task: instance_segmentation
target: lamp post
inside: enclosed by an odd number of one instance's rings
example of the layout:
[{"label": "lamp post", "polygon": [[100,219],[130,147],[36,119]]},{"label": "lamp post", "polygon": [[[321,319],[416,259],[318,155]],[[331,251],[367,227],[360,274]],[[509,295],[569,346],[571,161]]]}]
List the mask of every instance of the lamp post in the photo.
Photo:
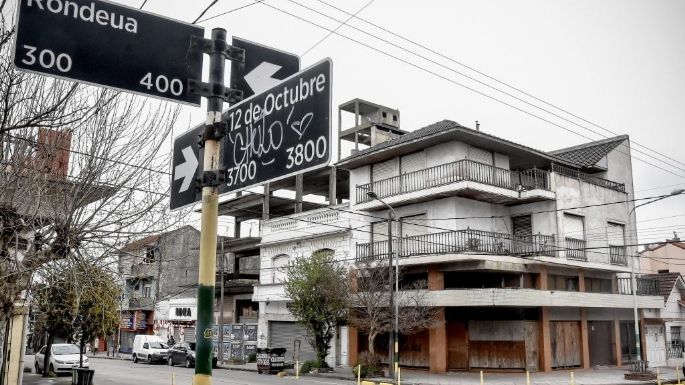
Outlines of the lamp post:
[{"label": "lamp post", "polygon": [[[394,320],[394,328],[393,332],[389,334],[389,377],[395,378],[399,362],[398,342],[399,316],[398,302],[394,297],[395,292],[399,295],[399,261],[397,257],[395,259],[395,273],[393,278],[393,261],[392,224],[393,216],[397,219],[396,211],[387,203],[378,197],[376,193],[372,191],[368,191],[367,196],[381,203],[388,208],[388,248],[389,270],[389,300],[390,318]],[[392,285],[393,280],[395,284],[394,292]]]},{"label": "lamp post", "polygon": [[[645,369],[641,364],[642,360],[641,355],[640,330],[637,303],[637,283],[635,267],[636,259],[640,257],[638,253],[635,257],[631,258],[631,281],[633,301],[634,328],[635,336],[636,358],[636,366],[633,370],[640,371],[644,371]],[[636,208],[644,206],[670,197],[682,194],[685,190],[683,189],[672,190],[670,194],[662,196],[647,202],[634,206],[629,212],[629,221]]]}]

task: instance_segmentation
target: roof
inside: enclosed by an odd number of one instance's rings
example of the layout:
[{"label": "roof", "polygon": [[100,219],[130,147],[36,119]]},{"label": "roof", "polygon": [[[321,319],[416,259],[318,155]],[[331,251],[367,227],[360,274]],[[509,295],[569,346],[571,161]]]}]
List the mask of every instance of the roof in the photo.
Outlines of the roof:
[{"label": "roof", "polygon": [[664,298],[668,298],[675,284],[680,277],[680,273],[674,272],[669,273],[649,274],[640,276],[643,278],[654,279],[658,280],[658,285],[659,295],[663,296]]},{"label": "roof", "polygon": [[610,152],[620,145],[624,141],[628,139],[627,134],[615,137],[583,144],[574,146],[548,152],[551,154],[583,167],[589,167],[593,166],[603,158]]},{"label": "roof", "polygon": [[138,250],[145,246],[155,243],[160,239],[161,235],[157,234],[154,234],[132,242],[125,245],[119,250],[122,252],[129,252]]},{"label": "roof", "polygon": [[685,250],[685,242],[667,241],[663,242],[662,242],[650,244],[646,246],[644,250],[639,253],[643,253],[653,251],[659,249],[668,245],[671,245]]},{"label": "roof", "polygon": [[350,169],[378,162],[393,157],[413,152],[449,140],[457,140],[505,154],[517,156],[510,161],[520,161],[522,164],[511,164],[511,169],[523,169],[546,166],[552,161],[566,166],[577,167],[576,164],[542,151],[463,126],[456,122],[449,120],[443,120],[362,150],[340,161],[337,165],[341,167]]}]

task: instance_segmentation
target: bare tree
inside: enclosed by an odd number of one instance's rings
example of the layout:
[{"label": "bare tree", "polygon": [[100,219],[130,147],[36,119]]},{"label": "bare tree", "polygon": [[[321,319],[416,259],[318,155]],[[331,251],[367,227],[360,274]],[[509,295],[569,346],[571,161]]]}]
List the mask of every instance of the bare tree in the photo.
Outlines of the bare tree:
[{"label": "bare tree", "polygon": [[[389,293],[389,287],[394,286],[394,282],[389,282],[388,265],[374,261],[372,262],[360,262],[352,272],[352,307],[350,322],[368,337],[368,352],[372,355],[376,355],[375,344],[377,336],[394,331],[394,319],[391,319],[388,303]],[[410,282],[403,282],[399,293],[395,293],[395,299],[399,304],[398,332],[408,335],[436,326],[439,321],[437,308],[431,307],[426,297],[427,280],[417,280]],[[400,280],[402,280],[402,273],[400,269]]]},{"label": "bare tree", "polygon": [[112,250],[136,236],[164,231],[176,223],[182,212],[173,217],[169,215],[166,202],[169,186],[169,153],[160,150],[169,139],[179,110],[176,105],[17,71],[12,64],[13,30],[6,21],[7,5],[4,1],[0,4],[2,19],[0,38],[0,235],[0,359],[3,354],[5,326],[16,300],[28,289],[34,272],[42,266],[64,258],[86,259],[100,263],[116,273],[116,261],[109,260]]}]

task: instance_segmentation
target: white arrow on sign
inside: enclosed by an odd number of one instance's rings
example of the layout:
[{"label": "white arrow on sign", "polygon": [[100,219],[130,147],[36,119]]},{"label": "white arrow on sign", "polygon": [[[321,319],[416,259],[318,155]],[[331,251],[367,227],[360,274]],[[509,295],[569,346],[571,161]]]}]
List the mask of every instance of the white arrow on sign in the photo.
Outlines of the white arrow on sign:
[{"label": "white arrow on sign", "polygon": [[182,149],[182,152],[185,162],[176,166],[174,174],[174,181],[179,179],[183,179],[183,181],[179,192],[183,192],[187,190],[193,180],[198,164],[198,160],[190,146],[189,146]]},{"label": "white arrow on sign", "polygon": [[262,62],[249,73],[243,77],[245,80],[256,95],[269,89],[279,83],[281,80],[272,77],[282,66],[277,65],[269,62]]}]

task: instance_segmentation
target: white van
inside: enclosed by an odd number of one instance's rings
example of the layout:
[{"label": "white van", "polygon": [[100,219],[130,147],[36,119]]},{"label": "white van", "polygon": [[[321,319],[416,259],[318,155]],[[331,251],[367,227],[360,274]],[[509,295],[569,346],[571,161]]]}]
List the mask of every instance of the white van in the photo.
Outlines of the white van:
[{"label": "white van", "polygon": [[136,335],[133,344],[133,362],[144,361],[150,364],[157,362],[167,362],[168,352],[168,347],[161,337],[152,335]]}]

